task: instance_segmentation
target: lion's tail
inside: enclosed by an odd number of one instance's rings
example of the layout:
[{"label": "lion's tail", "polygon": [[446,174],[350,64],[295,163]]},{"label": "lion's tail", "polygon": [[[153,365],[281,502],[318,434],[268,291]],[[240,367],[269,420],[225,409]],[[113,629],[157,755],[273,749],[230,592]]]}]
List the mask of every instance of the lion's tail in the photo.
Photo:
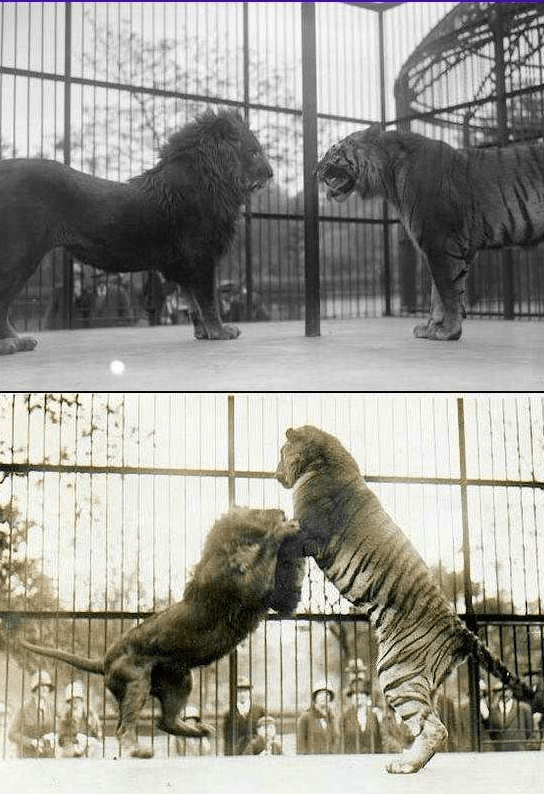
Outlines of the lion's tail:
[{"label": "lion's tail", "polygon": [[90,659],[57,649],[42,646],[34,645],[25,641],[19,641],[18,646],[28,651],[63,661],[83,671],[104,675],[105,670],[103,658],[97,659]]},{"label": "lion's tail", "polygon": [[519,701],[525,702],[531,705],[533,711],[542,711],[544,706],[538,693],[509,670],[499,658],[494,656],[489,649],[474,633],[467,629],[466,636],[468,650],[485,670],[498,679],[511,691],[515,698]]}]

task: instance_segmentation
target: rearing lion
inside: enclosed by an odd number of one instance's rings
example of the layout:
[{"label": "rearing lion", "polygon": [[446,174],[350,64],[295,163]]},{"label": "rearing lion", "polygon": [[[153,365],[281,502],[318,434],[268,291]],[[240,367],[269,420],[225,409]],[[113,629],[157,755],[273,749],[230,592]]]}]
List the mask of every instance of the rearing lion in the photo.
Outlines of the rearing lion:
[{"label": "rearing lion", "polygon": [[540,144],[519,144],[505,148],[459,149],[414,133],[381,130],[380,125],[372,125],[368,129],[351,134],[330,148],[316,168],[318,179],[327,185],[329,197],[343,202],[356,190],[363,199],[381,197],[393,206],[411,239],[426,257],[432,275],[431,316],[426,324],[415,326],[415,337],[436,340],[457,340],[461,336],[464,313],[463,300],[468,267],[479,250],[515,245],[534,245],[544,239],[544,147]]}]

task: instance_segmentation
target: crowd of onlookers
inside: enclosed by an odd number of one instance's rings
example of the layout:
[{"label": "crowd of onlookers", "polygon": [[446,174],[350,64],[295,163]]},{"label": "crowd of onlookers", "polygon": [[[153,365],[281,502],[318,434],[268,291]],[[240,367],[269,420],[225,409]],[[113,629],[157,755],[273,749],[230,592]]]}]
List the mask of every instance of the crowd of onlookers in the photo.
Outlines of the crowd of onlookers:
[{"label": "crowd of onlookers", "polygon": [[[150,271],[143,277],[133,278],[124,274],[108,275],[98,272],[85,275],[83,266],[75,261],[73,269],[72,299],[70,309],[72,326],[76,328],[95,327],[124,326],[146,323],[152,326],[163,325],[179,325],[192,323],[191,308],[186,293],[174,282],[168,281],[157,271]],[[269,320],[270,316],[257,292],[252,293],[251,305],[248,311],[246,290],[232,280],[223,279],[219,282],[217,291],[220,314],[223,322],[260,321]],[[46,329],[52,330],[64,327],[64,289],[61,284],[52,290],[46,312],[44,323]]]},{"label": "crowd of onlookers", "polygon": [[[405,725],[380,697],[374,697],[371,683],[360,660],[356,660],[344,692],[337,694],[327,681],[318,682],[312,688],[308,705],[296,719],[296,753],[301,754],[365,753],[396,753],[410,745],[411,737]],[[90,706],[90,697],[79,680],[68,684],[59,703],[50,675],[44,670],[39,670],[31,677],[28,697],[9,722],[8,738],[21,758],[76,757],[100,757],[103,753],[103,731],[100,719]],[[483,679],[480,683],[480,737],[482,750],[544,750],[538,715],[533,715],[529,706],[518,702],[503,688],[490,689]],[[224,715],[222,745],[224,755],[281,755],[283,744],[279,728],[284,724],[253,700],[251,681],[242,675],[236,686],[236,707]],[[447,750],[470,750],[471,725],[468,704],[457,705],[442,696],[438,707],[449,732]],[[216,752],[217,742],[208,738],[178,738],[174,740],[176,753],[183,756],[208,755]],[[187,706],[184,717],[186,721],[200,722],[200,712],[193,706]]]}]

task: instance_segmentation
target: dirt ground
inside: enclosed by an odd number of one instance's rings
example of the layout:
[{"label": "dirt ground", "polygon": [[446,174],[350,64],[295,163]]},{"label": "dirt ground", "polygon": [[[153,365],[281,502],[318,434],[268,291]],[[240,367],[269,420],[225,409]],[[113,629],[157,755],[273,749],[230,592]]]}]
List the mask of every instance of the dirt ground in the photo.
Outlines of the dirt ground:
[{"label": "dirt ground", "polygon": [[190,326],[167,326],[43,332],[36,335],[40,343],[34,351],[0,358],[0,375],[3,391],[349,391],[544,391],[544,322],[476,320],[465,321],[463,338],[459,342],[439,343],[415,339],[412,335],[413,319],[369,319],[324,321],[319,338],[305,338],[303,323],[294,322],[241,324],[242,334],[237,340],[215,342],[195,341]]}]

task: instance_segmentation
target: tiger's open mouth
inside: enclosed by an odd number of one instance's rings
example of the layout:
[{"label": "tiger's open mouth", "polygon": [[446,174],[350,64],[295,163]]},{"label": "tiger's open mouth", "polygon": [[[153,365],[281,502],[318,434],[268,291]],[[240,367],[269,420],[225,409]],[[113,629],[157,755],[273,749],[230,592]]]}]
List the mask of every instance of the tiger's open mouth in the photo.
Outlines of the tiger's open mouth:
[{"label": "tiger's open mouth", "polygon": [[356,187],[356,181],[353,175],[348,169],[337,164],[326,164],[323,166],[318,166],[316,173],[320,181],[324,182],[327,188],[327,198],[339,201],[345,201],[350,195]]}]

